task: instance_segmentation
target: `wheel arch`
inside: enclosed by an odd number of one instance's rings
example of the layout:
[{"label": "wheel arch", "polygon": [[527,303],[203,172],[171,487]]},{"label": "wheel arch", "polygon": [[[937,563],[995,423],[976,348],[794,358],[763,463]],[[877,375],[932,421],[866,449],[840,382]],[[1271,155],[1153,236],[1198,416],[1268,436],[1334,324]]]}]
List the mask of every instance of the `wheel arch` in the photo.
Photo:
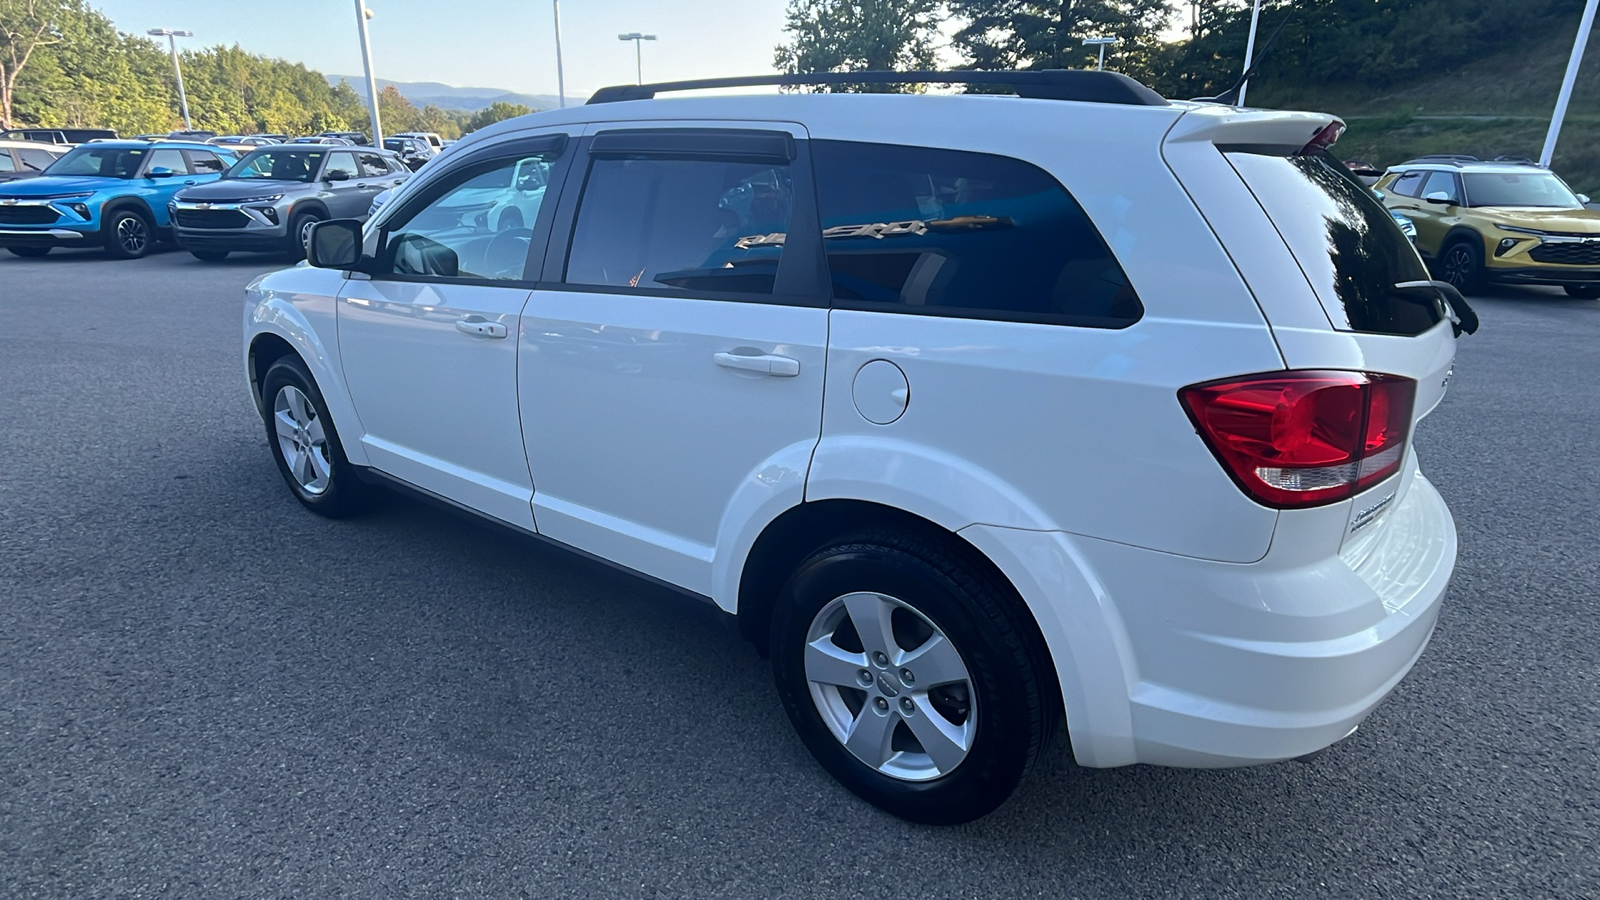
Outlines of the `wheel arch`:
[{"label": "wheel arch", "polygon": [[1448,249],[1458,243],[1469,243],[1475,245],[1480,252],[1480,260],[1487,259],[1488,254],[1485,236],[1475,228],[1465,225],[1458,225],[1451,228],[1440,242],[1438,255],[1442,257]]},{"label": "wheel arch", "polygon": [[106,226],[108,217],[115,213],[126,209],[130,209],[144,216],[153,228],[159,228],[163,227],[151,207],[143,198],[131,196],[120,196],[107,201],[101,208],[100,216],[102,229]]},{"label": "wheel arch", "polygon": [[295,201],[290,207],[283,221],[287,229],[292,224],[294,217],[304,212],[311,212],[320,216],[325,220],[331,217],[326,205],[319,199],[311,197]]},{"label": "wheel arch", "polygon": [[866,529],[885,528],[906,532],[945,547],[988,576],[1000,588],[1040,670],[1048,700],[1061,709],[1060,672],[1055,652],[1045,637],[1031,607],[999,565],[963,535],[913,513],[871,501],[837,498],[800,503],[786,510],[766,525],[745,557],[739,581],[736,620],[741,637],[752,643],[764,658],[770,653],[769,635],[778,597],[791,572],[810,554],[837,538]]}]

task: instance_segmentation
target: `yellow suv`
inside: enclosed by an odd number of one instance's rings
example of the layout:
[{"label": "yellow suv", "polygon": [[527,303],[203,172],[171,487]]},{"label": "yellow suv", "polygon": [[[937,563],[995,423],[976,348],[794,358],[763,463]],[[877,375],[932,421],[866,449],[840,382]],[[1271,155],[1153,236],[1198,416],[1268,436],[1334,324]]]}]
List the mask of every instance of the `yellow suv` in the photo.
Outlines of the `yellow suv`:
[{"label": "yellow suv", "polygon": [[1556,174],[1529,162],[1482,161],[1471,156],[1427,156],[1390,168],[1376,185],[1387,207],[1410,218],[1416,226],[1416,245],[1435,276],[1468,293],[1489,281],[1562,286],[1570,296],[1588,299],[1600,298],[1600,213],[1586,208],[1587,197],[1573,192]]}]

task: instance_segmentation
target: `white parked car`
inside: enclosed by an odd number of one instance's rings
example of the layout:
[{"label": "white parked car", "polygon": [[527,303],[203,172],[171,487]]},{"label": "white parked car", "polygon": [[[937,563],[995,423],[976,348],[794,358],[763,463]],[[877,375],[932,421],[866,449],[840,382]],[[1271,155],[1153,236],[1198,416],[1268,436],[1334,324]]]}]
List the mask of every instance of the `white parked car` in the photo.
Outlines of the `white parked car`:
[{"label": "white parked car", "polygon": [[[1118,74],[990,73],[1025,96],[813,94],[652,99],[651,85],[604,90],[586,106],[513,119],[474,133],[398,191],[366,224],[329,220],[314,227],[309,266],[269,274],[247,288],[243,363],[278,466],[296,499],[325,516],[353,513],[377,484],[431,496],[531,536],[601,558],[716,604],[772,662],[779,694],[802,740],[826,769],[866,799],[910,820],[950,823],[979,817],[1003,803],[1064,722],[1079,765],[1239,766],[1310,755],[1351,733],[1417,661],[1433,630],[1456,557],[1456,529],[1411,444],[1416,423],[1442,400],[1460,330],[1476,322],[1458,295],[1435,284],[1385,208],[1322,150],[1343,127],[1333,116],[1167,101]],[[497,214],[515,208],[526,218],[506,229]]]}]

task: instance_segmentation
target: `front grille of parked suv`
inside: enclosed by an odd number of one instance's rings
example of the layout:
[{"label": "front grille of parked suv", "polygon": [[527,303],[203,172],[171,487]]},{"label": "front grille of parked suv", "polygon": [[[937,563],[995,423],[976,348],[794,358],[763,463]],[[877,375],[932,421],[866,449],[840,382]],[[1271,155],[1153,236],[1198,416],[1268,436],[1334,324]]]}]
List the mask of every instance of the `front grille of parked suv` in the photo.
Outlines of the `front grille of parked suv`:
[{"label": "front grille of parked suv", "polygon": [[1600,239],[1578,243],[1544,243],[1529,251],[1529,257],[1537,262],[1551,264],[1582,265],[1600,265]]},{"label": "front grille of parked suv", "polygon": [[178,226],[189,228],[222,229],[245,227],[250,221],[248,216],[237,210],[187,210],[181,209],[176,212]]},{"label": "front grille of parked suv", "polygon": [[18,206],[14,207],[0,206],[0,224],[21,224],[34,225],[55,223],[60,218],[60,213],[51,207],[43,206]]}]

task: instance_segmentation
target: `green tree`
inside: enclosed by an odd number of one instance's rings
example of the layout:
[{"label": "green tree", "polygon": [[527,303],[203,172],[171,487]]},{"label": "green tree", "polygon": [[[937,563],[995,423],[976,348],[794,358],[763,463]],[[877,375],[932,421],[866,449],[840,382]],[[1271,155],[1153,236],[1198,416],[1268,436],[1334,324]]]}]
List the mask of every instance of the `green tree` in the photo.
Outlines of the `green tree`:
[{"label": "green tree", "polygon": [[526,105],[498,101],[477,112],[469,119],[463,129],[463,133],[469,133],[500,121],[532,113],[534,111]]},{"label": "green tree", "polygon": [[0,127],[13,128],[14,100],[20,76],[39,50],[61,42],[60,22],[65,11],[57,0],[0,0]]},{"label": "green tree", "polygon": [[[774,65],[785,73],[931,69],[935,62],[934,40],[938,29],[940,8],[938,0],[789,0],[784,27],[790,42],[776,47]],[[841,85],[818,87],[822,90],[905,91],[913,87],[906,85]]]},{"label": "green tree", "polygon": [[1097,48],[1082,46],[1083,38],[1093,36],[1117,37],[1120,41],[1107,55],[1108,65],[1114,60],[1142,59],[1157,49],[1159,35],[1174,13],[1170,0],[949,0],[950,12],[966,22],[951,40],[976,69],[1094,68],[1098,54]]}]

